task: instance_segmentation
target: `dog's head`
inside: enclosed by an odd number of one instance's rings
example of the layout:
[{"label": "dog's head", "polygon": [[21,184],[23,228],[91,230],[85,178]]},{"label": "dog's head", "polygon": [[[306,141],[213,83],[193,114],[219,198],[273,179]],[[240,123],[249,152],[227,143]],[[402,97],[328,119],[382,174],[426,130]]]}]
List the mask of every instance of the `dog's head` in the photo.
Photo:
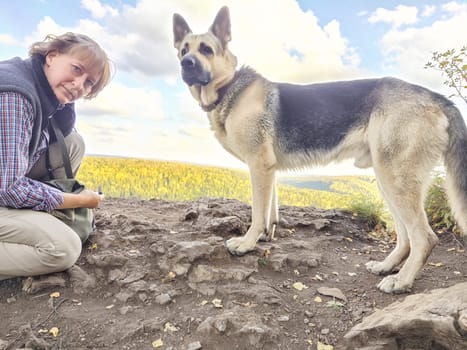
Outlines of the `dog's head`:
[{"label": "dog's head", "polygon": [[228,49],[227,45],[231,38],[231,27],[228,7],[222,7],[219,11],[213,23],[207,32],[203,34],[193,34],[189,26],[182,16],[174,13],[173,20],[174,45],[178,52],[178,57],[180,61],[182,78],[189,87],[195,97],[204,104],[212,103],[218,89],[232,79],[235,72],[237,61],[235,57]]}]

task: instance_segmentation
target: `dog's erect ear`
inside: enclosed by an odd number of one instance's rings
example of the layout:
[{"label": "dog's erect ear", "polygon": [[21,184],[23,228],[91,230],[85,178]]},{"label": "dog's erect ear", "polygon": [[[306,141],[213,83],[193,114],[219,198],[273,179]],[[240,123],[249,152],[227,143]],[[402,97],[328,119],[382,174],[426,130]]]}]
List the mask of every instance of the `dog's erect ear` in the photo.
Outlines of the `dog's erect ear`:
[{"label": "dog's erect ear", "polygon": [[187,34],[192,33],[192,32],[187,23],[182,16],[176,13],[173,16],[173,21],[174,43],[174,47],[178,49],[180,45],[182,40],[184,39]]},{"label": "dog's erect ear", "polygon": [[210,31],[220,40],[224,48],[231,39],[231,25],[229,11],[228,7],[224,6],[219,11],[211,27],[210,26]]}]

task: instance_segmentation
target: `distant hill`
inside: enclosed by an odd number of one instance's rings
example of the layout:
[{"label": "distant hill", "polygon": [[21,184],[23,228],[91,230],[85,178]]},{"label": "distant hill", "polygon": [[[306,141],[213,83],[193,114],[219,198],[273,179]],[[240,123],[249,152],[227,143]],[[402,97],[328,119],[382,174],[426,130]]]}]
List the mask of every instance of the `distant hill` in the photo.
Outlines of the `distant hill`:
[{"label": "distant hill", "polygon": [[318,177],[312,176],[314,177],[304,177],[306,178],[298,177],[282,177],[277,180],[281,184],[292,186],[298,188],[313,189],[323,191],[332,191],[331,186],[334,179],[326,177]]}]

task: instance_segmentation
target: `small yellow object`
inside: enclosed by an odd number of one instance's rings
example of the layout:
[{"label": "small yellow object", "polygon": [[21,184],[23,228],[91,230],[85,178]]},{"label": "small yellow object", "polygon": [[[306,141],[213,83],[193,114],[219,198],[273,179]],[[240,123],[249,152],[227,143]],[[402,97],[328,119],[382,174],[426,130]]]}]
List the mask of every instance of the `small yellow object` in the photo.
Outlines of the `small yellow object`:
[{"label": "small yellow object", "polygon": [[301,290],[306,289],[309,287],[300,282],[297,282],[293,284],[293,288],[299,291],[303,291]]},{"label": "small yellow object", "polygon": [[169,322],[168,322],[164,324],[164,332],[177,332],[179,329],[175,326]]},{"label": "small yellow object", "polygon": [[52,337],[57,337],[59,334],[59,329],[57,327],[53,327],[49,330],[49,334],[50,333],[54,336]]},{"label": "small yellow object", "polygon": [[321,303],[322,301],[321,297],[317,296],[318,297],[315,297],[314,301],[318,303]]},{"label": "small yellow object", "polygon": [[163,346],[163,342],[161,338],[158,339],[152,342],[152,347],[154,348],[158,348]]},{"label": "small yellow object", "polygon": [[112,309],[114,306],[114,304],[112,304],[105,307],[107,309]]},{"label": "small yellow object", "polygon": [[317,350],[332,350],[335,348],[331,345],[329,345],[319,342],[318,342],[317,346]]},{"label": "small yellow object", "polygon": [[214,307],[219,308],[223,308],[222,301],[221,299],[214,299],[213,298],[212,303],[214,306]]},{"label": "small yellow object", "polygon": [[176,274],[175,272],[171,271],[161,280],[164,282],[170,281],[175,279],[177,275]]},{"label": "small yellow object", "polygon": [[320,281],[323,281],[323,279],[320,275],[316,274],[312,279]]},{"label": "small yellow object", "polygon": [[58,292],[54,292],[49,295],[51,298],[56,298],[60,297],[60,293]]}]

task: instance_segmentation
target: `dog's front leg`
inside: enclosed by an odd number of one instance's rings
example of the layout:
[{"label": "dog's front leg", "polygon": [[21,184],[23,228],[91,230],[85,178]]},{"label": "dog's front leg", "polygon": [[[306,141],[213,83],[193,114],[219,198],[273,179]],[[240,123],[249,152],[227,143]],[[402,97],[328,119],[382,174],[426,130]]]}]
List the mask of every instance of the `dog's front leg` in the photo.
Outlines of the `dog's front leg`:
[{"label": "dog's front leg", "polygon": [[269,217],[267,221],[268,225],[267,230],[260,236],[259,241],[273,241],[275,232],[279,219],[278,205],[277,190],[277,185],[274,177],[273,186],[273,190],[270,208]]},{"label": "dog's front leg", "polygon": [[275,162],[268,162],[263,153],[248,163],[250,169],[250,173],[252,188],[253,203],[252,204],[252,224],[247,232],[244,236],[231,238],[226,243],[229,252],[235,255],[242,255],[254,249],[257,241],[263,235],[270,239],[273,234],[273,228],[269,224],[274,225],[277,220],[277,206],[275,190]]}]

